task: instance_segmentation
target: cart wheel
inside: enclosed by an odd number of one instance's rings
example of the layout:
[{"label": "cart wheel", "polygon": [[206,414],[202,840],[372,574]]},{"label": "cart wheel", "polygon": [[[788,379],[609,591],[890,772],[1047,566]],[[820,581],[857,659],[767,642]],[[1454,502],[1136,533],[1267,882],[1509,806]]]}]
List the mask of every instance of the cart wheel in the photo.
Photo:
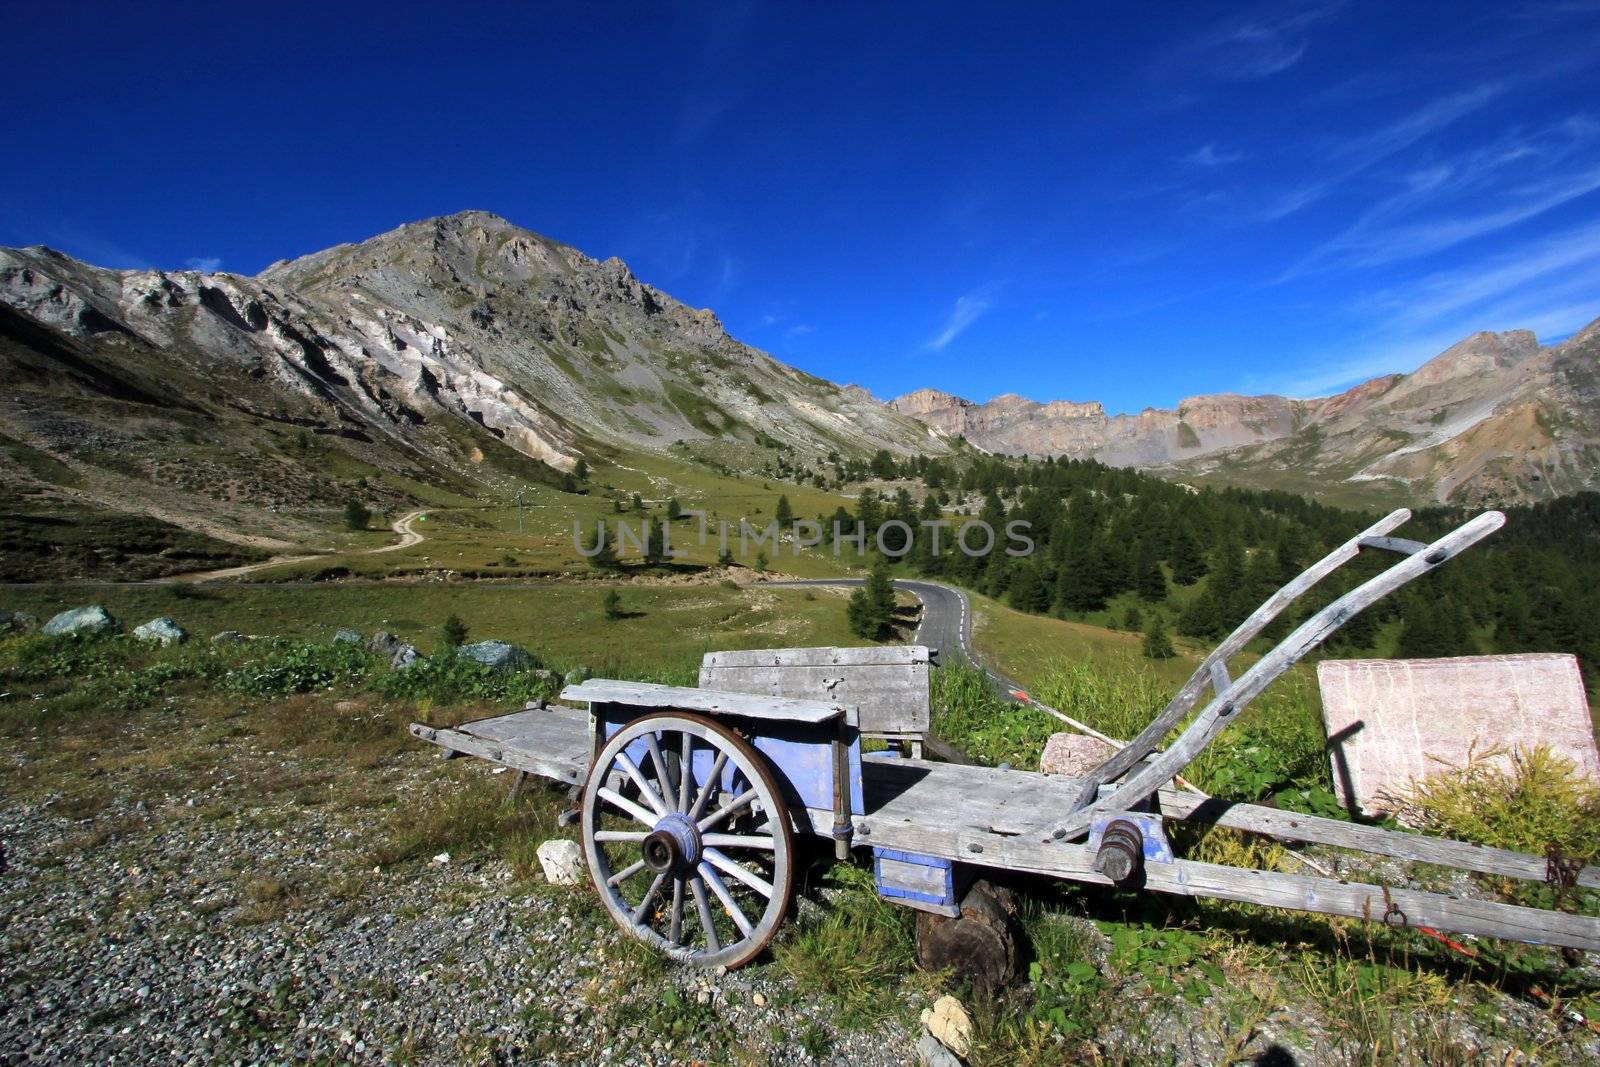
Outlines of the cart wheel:
[{"label": "cart wheel", "polygon": [[[751,960],[767,946],[786,915],[793,883],[794,852],[786,805],[761,755],[729,728],[708,718],[680,711],[648,715],[626,725],[603,746],[591,769],[582,801],[582,840],[589,871],[604,907],[624,930],[675,959],[705,967],[737,967]],[[637,788],[636,800],[611,787],[618,776]]]}]

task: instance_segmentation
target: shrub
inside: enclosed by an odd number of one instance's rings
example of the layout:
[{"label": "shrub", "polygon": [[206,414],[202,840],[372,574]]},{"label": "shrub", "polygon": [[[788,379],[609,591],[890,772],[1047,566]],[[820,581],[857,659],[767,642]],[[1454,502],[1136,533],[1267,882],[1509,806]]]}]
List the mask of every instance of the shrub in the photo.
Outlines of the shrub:
[{"label": "shrub", "polygon": [[358,499],[352,498],[347,501],[344,510],[344,520],[348,528],[352,530],[363,530],[367,529],[371,516],[371,510]]},{"label": "shrub", "polygon": [[455,648],[465,643],[468,635],[468,627],[455,613],[451,613],[445,620],[441,627],[441,643],[448,648]]},{"label": "shrub", "polygon": [[259,697],[278,696],[359,683],[368,677],[375,665],[375,658],[359,645],[344,643],[328,645],[314,645],[273,639],[268,645],[269,652],[261,659],[240,665],[227,672],[220,681],[220,688],[226,691]]},{"label": "shrub", "polygon": [[612,589],[605,594],[603,601],[603,613],[605,618],[611,622],[622,618],[624,614],[621,603],[621,598],[618,590]]}]

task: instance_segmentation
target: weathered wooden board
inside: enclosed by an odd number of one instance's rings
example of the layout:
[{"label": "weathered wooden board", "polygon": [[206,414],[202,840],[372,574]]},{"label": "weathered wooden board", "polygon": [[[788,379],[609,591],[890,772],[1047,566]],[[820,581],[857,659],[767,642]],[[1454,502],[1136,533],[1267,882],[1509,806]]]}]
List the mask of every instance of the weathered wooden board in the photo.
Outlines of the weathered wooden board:
[{"label": "weathered wooden board", "polygon": [[1317,669],[1336,785],[1341,801],[1371,812],[1394,810],[1396,797],[1416,779],[1466,763],[1473,752],[1547,745],[1591,779],[1600,781],[1600,764],[1584,685],[1575,656],[1561,654],[1530,654],[1411,660],[1326,660]]},{"label": "weathered wooden board", "polygon": [[462,753],[568,784],[577,784],[586,776],[591,756],[588,712],[575,708],[552,706],[546,709],[523,711],[464,723],[452,728],[438,728],[418,723],[410,725],[412,735],[453,752]]},{"label": "weathered wooden board", "polygon": [[813,724],[834,721],[843,716],[851,726],[857,723],[857,708],[843,702],[761,696],[745,693],[598,679],[593,679],[562,689],[561,699],[600,703],[613,703]]},{"label": "weathered wooden board", "polygon": [[703,660],[698,681],[702,688],[786,698],[837,701],[859,708],[859,728],[869,736],[926,734],[930,721],[930,649],[925,645],[854,648],[820,647],[707,653]]}]

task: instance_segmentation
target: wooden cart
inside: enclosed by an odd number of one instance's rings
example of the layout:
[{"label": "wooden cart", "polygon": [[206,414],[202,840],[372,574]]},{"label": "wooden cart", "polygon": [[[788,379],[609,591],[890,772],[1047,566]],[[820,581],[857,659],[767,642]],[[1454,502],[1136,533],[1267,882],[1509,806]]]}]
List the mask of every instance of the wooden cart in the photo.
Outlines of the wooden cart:
[{"label": "wooden cart", "polygon": [[[785,918],[796,874],[796,834],[830,838],[841,860],[854,848],[871,851],[878,891],[898,904],[953,917],[969,880],[986,868],[1276,906],[1380,922],[1590,950],[1600,949],[1600,919],[1379,885],[1202,863],[1175,855],[1164,830],[1168,819],[1207,824],[1517,879],[1600,887],[1600,868],[1566,870],[1542,857],[1218,799],[1171,787],[1172,780],[1258,693],[1355,613],[1475,543],[1504,523],[1499,512],[1487,512],[1429,545],[1390,536],[1410,515],[1401,509],[1354,537],[1274,595],[1215,650],[1147,729],[1084,779],[926,761],[915,747],[928,729],[928,674],[934,655],[927,647],[794,649],[707,655],[697,689],[595,679],[565,688],[560,699],[587,704],[527,710],[440,729],[414,723],[412,733],[453,753],[472,755],[573,787],[589,871],[604,906],[621,927],[674,959],[703,966],[739,966],[763,951]],[[1228,662],[1297,598],[1364,549],[1397,553],[1401,560],[1314,614],[1235,680]],[[863,753],[862,737],[887,737],[897,750]],[[1164,751],[1156,745],[1187,719],[1188,724]]]}]

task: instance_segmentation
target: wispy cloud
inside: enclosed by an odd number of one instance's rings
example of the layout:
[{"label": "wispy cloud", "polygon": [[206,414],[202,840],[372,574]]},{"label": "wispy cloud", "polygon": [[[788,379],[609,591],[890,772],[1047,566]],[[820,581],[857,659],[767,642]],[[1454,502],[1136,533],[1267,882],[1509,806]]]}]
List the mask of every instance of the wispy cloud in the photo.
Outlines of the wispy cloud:
[{"label": "wispy cloud", "polygon": [[925,349],[932,351],[941,351],[945,348],[994,306],[992,295],[995,287],[991,284],[963,295],[956,300],[950,311],[943,329],[925,344]]},{"label": "wispy cloud", "polygon": [[1397,191],[1381,199],[1343,231],[1316,248],[1283,275],[1285,280],[1318,270],[1334,268],[1365,268],[1431,255],[1474,238],[1512,227],[1600,189],[1600,155],[1593,150],[1600,141],[1600,124],[1580,115],[1532,134],[1519,132],[1458,155],[1413,170],[1402,177]]},{"label": "wispy cloud", "polygon": [[785,339],[791,341],[816,331],[816,326],[806,323],[798,323],[788,328],[784,334]]},{"label": "wispy cloud", "polygon": [[217,257],[191,257],[184,262],[189,269],[207,273],[215,272],[220,269],[223,261]]},{"label": "wispy cloud", "polygon": [[1239,161],[1244,158],[1242,153],[1218,149],[1215,143],[1207,143],[1182,158],[1182,162],[1195,166],[1208,168],[1227,165]]},{"label": "wispy cloud", "polygon": [[1289,4],[1260,10],[1253,14],[1235,17],[1217,26],[1191,43],[1185,50],[1197,65],[1216,78],[1238,81],[1259,80],[1282,72],[1297,64],[1309,48],[1309,30],[1333,17],[1344,4],[1337,2]]},{"label": "wispy cloud", "polygon": [[1545,343],[1565,337],[1600,317],[1600,221],[1569,232],[1531,242],[1486,260],[1477,259],[1369,294],[1350,309],[1366,323],[1363,334],[1318,358],[1296,361],[1314,368],[1262,385],[1295,396],[1322,395],[1384,373],[1408,372],[1477,330],[1530,329]]},{"label": "wispy cloud", "polygon": [[1365,133],[1319,146],[1322,159],[1317,180],[1262,196],[1251,214],[1258,221],[1277,221],[1327,197],[1353,178],[1485,106],[1503,92],[1503,86],[1491,83],[1440,98],[1389,123]]}]

